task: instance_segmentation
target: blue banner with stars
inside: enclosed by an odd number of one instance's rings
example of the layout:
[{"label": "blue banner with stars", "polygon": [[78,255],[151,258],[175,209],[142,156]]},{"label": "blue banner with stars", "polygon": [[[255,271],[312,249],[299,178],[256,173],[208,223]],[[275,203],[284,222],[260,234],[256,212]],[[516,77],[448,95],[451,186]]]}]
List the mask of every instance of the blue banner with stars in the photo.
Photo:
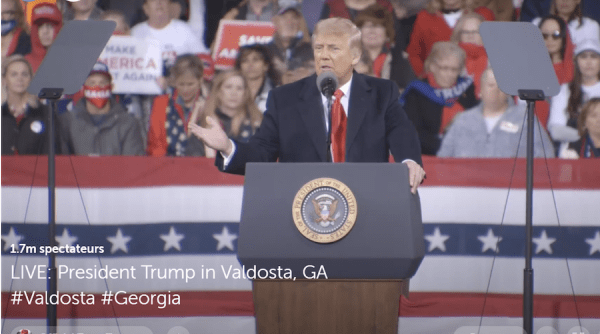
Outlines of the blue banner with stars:
[{"label": "blue banner with stars", "polygon": [[[99,255],[108,257],[174,254],[236,254],[239,223],[183,223],[130,224],[93,226],[83,225],[57,225],[58,234],[55,238],[58,246],[90,245],[95,246],[103,246],[104,252]],[[437,223],[424,225],[424,241],[428,255],[490,256],[495,254],[502,257],[523,257],[525,250],[525,230],[523,226],[506,225],[476,224]],[[534,257],[546,258],[600,259],[600,228],[595,226],[581,227],[535,226],[533,230]],[[48,245],[47,230],[39,224],[2,223],[3,254],[16,253],[13,244],[24,244],[37,247]],[[76,254],[62,253],[66,256],[88,256],[91,254]],[[22,255],[35,255],[36,253],[23,252]]]}]

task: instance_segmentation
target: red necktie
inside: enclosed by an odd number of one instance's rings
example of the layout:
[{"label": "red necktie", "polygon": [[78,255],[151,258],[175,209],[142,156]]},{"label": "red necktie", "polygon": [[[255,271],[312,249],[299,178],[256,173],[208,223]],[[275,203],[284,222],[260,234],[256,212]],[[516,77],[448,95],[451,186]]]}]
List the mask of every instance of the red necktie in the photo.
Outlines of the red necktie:
[{"label": "red necktie", "polygon": [[343,107],[341,103],[341,99],[344,94],[340,89],[335,91],[334,95],[336,99],[335,100],[332,107],[332,127],[331,131],[332,139],[332,148],[333,162],[345,162],[345,148],[346,128],[347,118]]}]

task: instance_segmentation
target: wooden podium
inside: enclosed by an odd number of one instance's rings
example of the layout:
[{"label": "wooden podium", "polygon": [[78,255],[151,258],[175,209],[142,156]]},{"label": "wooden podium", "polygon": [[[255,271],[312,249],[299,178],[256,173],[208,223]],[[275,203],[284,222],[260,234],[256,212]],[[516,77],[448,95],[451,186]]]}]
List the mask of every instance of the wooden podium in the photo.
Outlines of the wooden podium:
[{"label": "wooden podium", "polygon": [[380,334],[397,333],[398,327],[399,301],[405,281],[399,280],[301,280],[294,281],[286,280],[254,280],[253,285],[253,297],[257,328],[257,333],[301,334],[307,333],[320,334],[340,333],[353,334],[375,333]]},{"label": "wooden podium", "polygon": [[[253,279],[253,294],[257,334],[324,334],[351,333],[396,334],[398,327],[399,302],[401,294],[408,296],[408,279],[414,275],[424,256],[424,244],[419,197],[410,193],[407,168],[404,164],[353,163],[337,164],[317,163],[285,164],[247,164],[238,246],[238,259],[245,268],[263,269],[282,268],[292,270],[294,279]],[[292,204],[299,189],[309,181],[324,177],[341,181],[351,189],[356,199],[357,209],[356,224],[345,237],[333,243],[317,243],[306,238],[296,227],[292,215]],[[309,265],[326,270],[327,278],[305,279],[304,270]]]}]

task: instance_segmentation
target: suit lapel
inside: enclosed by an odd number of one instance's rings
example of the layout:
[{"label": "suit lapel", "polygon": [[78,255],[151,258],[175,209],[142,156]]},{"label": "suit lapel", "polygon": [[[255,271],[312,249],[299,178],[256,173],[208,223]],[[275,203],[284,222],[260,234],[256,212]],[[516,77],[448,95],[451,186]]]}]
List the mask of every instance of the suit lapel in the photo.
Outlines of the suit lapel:
[{"label": "suit lapel", "polygon": [[368,109],[373,107],[368,104],[372,100],[369,99],[371,88],[366,82],[361,74],[354,72],[352,80],[349,103],[346,139],[346,161],[349,155],[348,153],[364,119]]},{"label": "suit lapel", "polygon": [[299,111],[307,129],[312,141],[316,148],[321,161],[326,161],[326,136],[324,115],[325,115],[322,103],[322,97],[316,85],[316,75],[312,75],[305,80],[305,83],[299,94],[300,99],[305,102],[300,104],[301,107]]}]

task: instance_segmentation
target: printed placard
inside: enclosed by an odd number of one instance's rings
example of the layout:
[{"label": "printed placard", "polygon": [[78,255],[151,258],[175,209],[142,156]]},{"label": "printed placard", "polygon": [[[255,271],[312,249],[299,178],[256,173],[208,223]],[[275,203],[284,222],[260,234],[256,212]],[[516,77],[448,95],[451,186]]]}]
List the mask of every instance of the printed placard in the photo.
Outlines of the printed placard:
[{"label": "printed placard", "polygon": [[233,68],[239,48],[246,45],[259,44],[267,44],[272,40],[272,36],[275,31],[274,25],[269,22],[261,22],[232,20],[221,20],[217,33],[215,47],[213,51],[213,57],[215,64],[215,68],[220,70]]},{"label": "printed placard", "polygon": [[160,94],[161,90],[156,80],[163,74],[163,64],[159,45],[151,41],[128,36],[112,36],[98,59],[107,65],[113,78],[113,93],[120,94]]}]

